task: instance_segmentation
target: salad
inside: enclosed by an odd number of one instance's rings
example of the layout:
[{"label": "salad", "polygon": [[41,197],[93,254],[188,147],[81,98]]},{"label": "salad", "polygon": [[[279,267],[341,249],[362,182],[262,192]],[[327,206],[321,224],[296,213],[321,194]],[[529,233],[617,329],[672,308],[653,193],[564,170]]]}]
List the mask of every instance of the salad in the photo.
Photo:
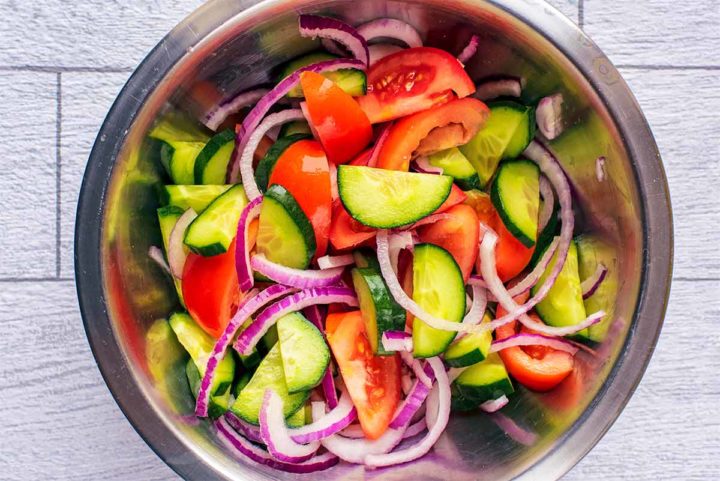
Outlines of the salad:
[{"label": "salad", "polygon": [[[601,239],[587,233],[577,236],[571,188],[561,166],[545,142],[563,134],[562,94],[554,93],[537,101],[523,101],[523,79],[508,77],[473,82],[463,65],[478,52],[479,38],[474,35],[459,55],[425,45],[414,27],[395,19],[377,19],[356,28],[335,19],[301,14],[299,35],[321,38],[323,49],[288,62],[269,88],[259,87],[215,103],[201,115],[202,129],[168,118],[158,123],[150,133],[170,182],[160,188],[161,207],[157,212],[164,248],[152,247],[149,255],[172,276],[181,308],[162,322],[187,352],[186,375],[197,418],[208,419],[223,442],[243,458],[286,471],[304,473],[325,469],[341,461],[377,468],[409,462],[427,454],[442,435],[453,412],[481,410],[498,416],[517,388],[543,392],[554,389],[576,370],[576,354],[604,340],[618,278]],[[390,38],[408,47],[370,42]]]}]

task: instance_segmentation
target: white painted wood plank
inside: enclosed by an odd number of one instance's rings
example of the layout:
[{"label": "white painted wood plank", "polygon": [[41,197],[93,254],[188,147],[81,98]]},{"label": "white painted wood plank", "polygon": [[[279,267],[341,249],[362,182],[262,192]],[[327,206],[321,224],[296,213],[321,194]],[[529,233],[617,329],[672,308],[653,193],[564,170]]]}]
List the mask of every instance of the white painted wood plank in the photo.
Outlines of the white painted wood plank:
[{"label": "white painted wood plank", "polygon": [[55,243],[56,239],[56,75],[48,73],[3,72],[0,76],[0,143],[2,147],[0,185],[0,264],[0,277],[31,277],[54,276],[56,271]]},{"label": "white painted wood plank", "polygon": [[566,16],[570,19],[575,23],[579,22],[578,21],[578,0],[547,0],[550,4],[562,12]]},{"label": "white painted wood plank", "polygon": [[720,281],[674,281],[672,288],[669,309],[660,339],[648,369],[635,394],[618,420],[609,432],[578,466],[565,477],[566,481],[602,481],[620,479],[639,481],[680,480],[720,480],[720,421],[717,416],[720,397],[720,337],[716,324],[720,316],[720,299],[717,295]]},{"label": "white painted wood plank", "polygon": [[590,36],[609,56],[615,63],[624,64],[697,65],[720,65],[716,54],[720,46],[720,2],[713,0],[677,1],[667,0],[623,0],[619,1],[599,0],[584,0],[584,29]]},{"label": "white painted wood plank", "polygon": [[3,26],[0,30],[0,65],[76,66],[126,68],[135,66],[162,38],[172,28],[198,6],[202,4],[202,0],[126,0],[122,1],[92,0],[79,1],[47,0],[40,2],[17,0],[0,0],[0,12],[9,12],[3,15]]},{"label": "white painted wood plank", "polygon": [[707,246],[717,246],[720,236],[714,226],[720,225],[720,204],[711,193],[716,192],[720,183],[720,142],[718,142],[717,113],[720,109],[720,71],[708,70],[687,70],[681,71],[625,69],[622,73],[637,97],[648,119],[660,148],[669,182],[674,214],[675,248],[674,277],[690,278],[720,277],[720,251]]},{"label": "white painted wood plank", "polygon": [[62,109],[61,154],[62,161],[61,176],[61,276],[69,278],[74,276],[73,252],[74,242],[75,216],[78,196],[87,160],[98,131],[114,100],[129,76],[123,73],[62,73]]},{"label": "white painted wood plank", "polygon": [[140,438],[117,407],[101,377],[89,348],[81,322],[73,282],[3,283],[0,290],[0,377],[0,424],[4,441],[0,443],[0,479],[11,481],[62,479],[67,480],[158,480],[174,479],[174,475]]}]

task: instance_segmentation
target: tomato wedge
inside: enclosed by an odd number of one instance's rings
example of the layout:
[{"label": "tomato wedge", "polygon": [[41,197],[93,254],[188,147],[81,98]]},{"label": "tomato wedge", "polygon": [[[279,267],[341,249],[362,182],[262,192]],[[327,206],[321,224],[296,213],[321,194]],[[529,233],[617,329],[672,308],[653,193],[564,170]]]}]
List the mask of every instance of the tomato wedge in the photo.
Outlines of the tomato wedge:
[{"label": "tomato wedge", "polygon": [[317,245],[315,257],[323,256],[327,249],[330,227],[332,204],[331,182],[329,164],[322,146],[315,140],[300,140],[290,145],[277,160],[269,179],[269,185],[279,184],[286,188],[293,196],[309,219],[313,227]]},{"label": "tomato wedge", "polygon": [[472,98],[464,98],[455,100],[433,108],[400,119],[391,127],[387,137],[380,150],[377,167],[393,170],[408,171],[410,162],[414,155],[421,154],[426,154],[464,144],[471,140],[484,124],[489,114],[489,110],[485,104],[479,100]]},{"label": "tomato wedge", "polygon": [[367,95],[357,99],[372,124],[390,120],[418,112],[448,101],[455,97],[466,97],[475,91],[475,86],[459,61],[449,53],[436,48],[426,47],[418,47],[403,50],[388,56],[375,63],[367,73]]},{"label": "tomato wedge", "polygon": [[219,338],[229,321],[240,300],[240,291],[235,266],[235,240],[233,240],[226,253],[214,256],[206,257],[192,253],[188,256],[183,270],[182,289],[186,307],[190,315],[206,332],[214,337]]},{"label": "tomato wedge", "polygon": [[340,201],[333,207],[332,222],[330,229],[330,242],[336,250],[343,250],[356,247],[372,239],[376,234],[376,230],[364,226],[351,217]]},{"label": "tomato wedge", "polygon": [[326,321],[327,340],[339,367],[342,377],[357,411],[360,424],[365,435],[370,439],[377,439],[387,430],[400,400],[400,360],[398,355],[388,356],[374,356],[364,330],[364,324],[360,311],[356,310],[350,312],[329,314]]},{"label": "tomato wedge", "polygon": [[466,203],[474,208],[480,221],[492,228],[498,235],[495,253],[496,257],[496,266],[499,277],[504,282],[511,280],[523,271],[531,260],[535,247],[528,248],[508,231],[494,207],[490,198],[487,194],[477,191],[468,191]]},{"label": "tomato wedge", "polygon": [[366,147],[372,139],[372,128],[367,117],[353,97],[348,94],[330,80],[319,74],[311,72],[302,72],[300,80],[306,101],[307,116],[312,130],[321,143],[330,161],[336,164],[341,164],[350,161]]},{"label": "tomato wedge", "polygon": [[477,215],[474,209],[468,205],[460,204],[449,209],[445,213],[448,217],[428,225],[418,228],[419,241],[435,244],[447,250],[454,258],[461,270],[465,281],[469,278],[478,256],[479,250],[479,224]]},{"label": "tomato wedge", "polygon": [[[507,370],[515,380],[532,390],[544,392],[552,389],[564,380],[574,370],[574,357],[567,352],[555,350],[547,347],[534,346],[530,347],[512,347],[499,352]],[[514,321],[495,330],[496,339],[501,340],[516,334],[518,322]],[[496,317],[500,318],[508,312],[498,305]],[[515,298],[516,302],[525,302],[528,297],[528,293]],[[537,321],[542,322],[534,313],[529,316]]]}]

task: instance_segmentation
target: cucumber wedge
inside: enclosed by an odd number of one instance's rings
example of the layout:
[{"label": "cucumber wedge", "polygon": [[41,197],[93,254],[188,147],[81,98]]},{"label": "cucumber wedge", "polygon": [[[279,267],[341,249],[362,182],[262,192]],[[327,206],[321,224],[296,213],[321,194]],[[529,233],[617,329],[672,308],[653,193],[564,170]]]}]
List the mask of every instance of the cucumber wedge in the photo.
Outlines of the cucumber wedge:
[{"label": "cucumber wedge", "polygon": [[278,338],[286,384],[289,393],[294,393],[311,390],[320,383],[326,371],[330,361],[330,352],[322,334],[312,323],[299,313],[291,313],[278,320],[277,325]]},{"label": "cucumber wedge", "polygon": [[526,247],[533,247],[537,238],[539,206],[540,202],[539,187],[539,168],[533,162],[523,159],[503,162],[500,166],[498,173],[491,189],[491,199],[503,222],[510,232]]},{"label": "cucumber wedge", "polygon": [[[208,416],[213,419],[215,419],[221,416],[229,410],[231,390],[229,388],[223,395],[217,396],[211,396],[208,406]],[[192,359],[189,359],[186,365],[186,376],[188,381],[189,387],[194,399],[196,399],[199,392],[202,380],[202,377],[197,367]]]},{"label": "cucumber wedge", "polygon": [[[413,266],[413,300],[417,303],[427,312],[437,317],[450,321],[461,322],[465,314],[466,304],[465,286],[462,273],[452,255],[444,249],[433,244],[417,244],[414,249]],[[434,329],[419,319],[415,318],[413,322],[413,335],[414,357],[419,358],[426,358],[435,356],[445,351],[455,337],[456,333]]]},{"label": "cucumber wedge", "polygon": [[293,394],[289,393],[287,388],[280,349],[280,345],[276,344],[261,362],[248,384],[242,389],[231,407],[231,411],[242,419],[254,425],[259,425],[259,413],[263,400],[264,394],[267,389],[273,389],[283,400],[283,407],[286,420],[302,407],[309,397],[310,392],[306,391]]},{"label": "cucumber wedge", "polygon": [[381,342],[383,333],[390,330],[404,330],[406,318],[406,312],[393,298],[379,271],[373,268],[366,267],[352,269],[352,277],[355,290],[357,294],[360,308],[365,327],[366,334],[373,352],[379,355],[391,355],[395,352],[385,350]]},{"label": "cucumber wedge", "polygon": [[[583,302],[581,284],[578,269],[578,254],[576,243],[572,242],[565,262],[559,276],[545,298],[535,306],[536,311],[545,323],[551,326],[562,327],[575,325],[583,321],[587,317],[585,307]],[[553,268],[557,259],[557,252],[545,272],[540,278],[538,283],[531,289],[533,296],[543,283]],[[589,333],[587,328],[572,336],[580,340],[587,340]]]},{"label": "cucumber wedge", "polygon": [[452,404],[453,409],[462,411],[476,409],[478,405],[484,402],[512,394],[514,390],[512,383],[501,359],[497,353],[492,353],[485,360],[466,369],[452,384],[452,391],[453,395]]},{"label": "cucumber wedge", "polygon": [[237,226],[242,210],[247,205],[248,200],[242,185],[235,185],[216,199],[191,223],[186,232],[184,242],[193,252],[205,256],[217,255],[226,252],[237,232]]},{"label": "cucumber wedge", "polygon": [[443,173],[454,178],[454,182],[463,190],[480,189],[481,185],[476,171],[472,165],[457,147],[448,149],[432,154],[428,158],[428,162],[432,165],[443,169]]},{"label": "cucumber wedge", "polygon": [[295,134],[307,134],[312,136],[312,132],[310,128],[308,123],[304,121],[293,121],[283,125],[278,135],[278,139],[289,136]]},{"label": "cucumber wedge", "polygon": [[614,318],[615,306],[619,283],[619,278],[617,254],[613,247],[598,237],[586,234],[575,239],[578,251],[579,273],[580,279],[584,280],[594,274],[599,263],[603,263],[608,270],[605,278],[593,295],[584,300],[586,313],[592,313],[602,310],[606,312],[606,316],[598,323],[588,328],[588,340],[595,342],[602,342],[605,338]]},{"label": "cucumber wedge", "polygon": [[[157,209],[157,214],[163,241],[164,253],[168,252],[169,241],[170,235],[177,221],[184,212],[184,209],[174,206],[166,206]],[[173,276],[173,279],[180,302],[184,307],[184,301],[183,297],[181,280]]]},{"label": "cucumber wedge", "polygon": [[161,161],[167,168],[171,178],[175,184],[193,184],[195,180],[194,172],[196,158],[205,147],[205,143],[192,141],[184,142],[178,141],[164,144],[161,150]]},{"label": "cucumber wedge", "polygon": [[392,228],[410,224],[433,213],[448,198],[452,185],[452,177],[428,174],[394,171],[367,167],[340,165],[338,169],[338,188],[341,201],[351,216],[362,224],[376,228]]},{"label": "cucumber wedge", "polygon": [[202,213],[210,203],[233,186],[231,185],[165,185],[159,188],[159,200],[161,204],[176,206],[184,210],[191,208],[198,214]]},{"label": "cucumber wedge", "polygon": [[[484,127],[466,144],[459,149],[474,167],[478,175],[480,186],[484,188],[493,176],[498,165],[501,160],[517,157],[525,148],[534,135],[535,122],[534,109],[515,102],[504,101],[488,103],[490,114]],[[520,148],[522,142],[527,136],[527,142]]]},{"label": "cucumber wedge", "polygon": [[233,130],[227,129],[213,136],[198,155],[194,163],[194,180],[195,184],[214,185],[224,184],[226,179],[228,165],[233,153],[235,142],[235,134]]},{"label": "cucumber wedge", "polygon": [[260,214],[257,241],[257,252],[264,255],[273,262],[297,269],[306,269],[316,250],[315,234],[312,225],[290,192],[278,184],[270,186],[263,200]]},{"label": "cucumber wedge", "polygon": [[268,150],[259,163],[255,171],[255,178],[259,189],[263,192],[267,190],[270,176],[275,165],[280,156],[284,153],[286,149],[299,140],[307,139],[311,139],[313,135],[298,133],[279,138]]},{"label": "cucumber wedge", "polygon": [[[354,69],[342,69],[334,71],[323,72],[322,75],[331,80],[347,93],[352,96],[358,96],[365,95],[366,91],[366,76],[363,71]],[[283,69],[278,79],[278,82],[290,75],[300,68],[316,63],[333,59],[338,58],[337,56],[324,52],[315,52],[303,56],[289,62]],[[289,91],[288,97],[295,98],[303,97],[302,87],[299,84]]]},{"label": "cucumber wedge", "polygon": [[[485,332],[471,333],[452,343],[445,352],[444,359],[449,366],[456,367],[466,367],[483,361],[488,355],[492,340],[492,334],[490,330]],[[492,319],[492,315],[488,312],[486,312],[481,323],[489,323]]]}]

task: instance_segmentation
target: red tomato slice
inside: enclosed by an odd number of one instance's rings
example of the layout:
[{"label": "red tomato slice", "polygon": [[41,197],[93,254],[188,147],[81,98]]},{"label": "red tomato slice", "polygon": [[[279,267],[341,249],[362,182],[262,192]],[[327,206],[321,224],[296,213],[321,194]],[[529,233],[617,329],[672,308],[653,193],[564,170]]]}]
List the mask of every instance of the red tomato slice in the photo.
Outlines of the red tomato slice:
[{"label": "red tomato slice", "polygon": [[183,271],[182,287],[185,304],[188,311],[192,317],[206,332],[214,337],[219,338],[229,321],[240,300],[240,291],[235,266],[235,240],[233,240],[226,253],[214,256],[206,257],[190,253],[186,261]]},{"label": "red tomato slice", "polygon": [[386,431],[393,417],[400,399],[400,360],[398,355],[388,356],[374,356],[364,330],[364,325],[360,311],[356,310],[352,312],[329,314],[326,321],[327,339],[338,365],[342,377],[357,411],[360,424],[365,435],[370,439],[377,439]]},{"label": "red tomato slice", "polygon": [[494,207],[490,198],[487,194],[477,191],[473,191],[465,202],[474,208],[480,221],[492,228],[498,235],[495,253],[496,257],[496,266],[499,277],[504,282],[511,280],[519,274],[526,268],[532,257],[535,247],[528,248],[524,245],[508,231]]},{"label": "red tomato slice", "polygon": [[317,247],[315,258],[324,255],[327,249],[332,207],[331,183],[329,165],[324,151],[320,143],[312,140],[300,140],[290,145],[277,160],[269,179],[269,185],[279,184],[286,188],[293,196],[309,219],[314,229]]},{"label": "red tomato slice", "polygon": [[336,250],[343,250],[356,247],[371,239],[376,235],[376,231],[360,224],[351,217],[344,207],[341,202],[337,202],[333,209],[332,222],[330,229],[330,242]]},{"label": "red tomato slice", "polygon": [[372,139],[372,128],[367,117],[353,97],[346,93],[332,81],[319,74],[311,72],[302,72],[300,80],[305,98],[310,125],[315,135],[320,141],[330,161],[336,164],[341,164],[350,161],[366,147]]},{"label": "red tomato slice", "polygon": [[465,282],[469,278],[478,256],[479,248],[479,224],[477,215],[472,207],[462,204],[452,207],[444,213],[449,217],[419,228],[418,233],[421,242],[428,242],[442,247],[452,254],[462,272]]},{"label": "red tomato slice", "polygon": [[465,98],[451,101],[437,107],[410,115],[399,120],[391,127],[387,137],[380,150],[377,167],[393,170],[400,170],[407,171],[411,160],[414,154],[426,154],[464,144],[471,140],[484,124],[489,114],[489,110],[483,102],[473,98]]},{"label": "red tomato slice", "polygon": [[372,123],[379,123],[415,113],[449,101],[456,95],[460,98],[468,96],[475,91],[475,85],[465,71],[463,66],[454,56],[442,50],[429,47],[418,47],[403,50],[382,59],[373,65],[367,73],[367,95],[358,98],[358,102]]},{"label": "red tomato slice", "polygon": [[467,194],[454,184],[453,184],[451,188],[451,192],[443,203],[434,213],[440,213],[444,212],[448,210],[454,206],[463,203],[467,198]]},{"label": "red tomato slice", "polygon": [[[568,353],[545,347],[512,347],[499,352],[507,370],[514,379],[530,389],[543,392],[552,389],[563,381],[574,369],[574,357]],[[514,321],[495,330],[496,340],[504,339],[516,334],[518,322]],[[530,294],[526,293],[515,298],[516,302],[525,302]],[[498,305],[496,317],[500,318],[508,312]],[[534,314],[530,314],[532,318],[539,322],[543,322]]]}]

